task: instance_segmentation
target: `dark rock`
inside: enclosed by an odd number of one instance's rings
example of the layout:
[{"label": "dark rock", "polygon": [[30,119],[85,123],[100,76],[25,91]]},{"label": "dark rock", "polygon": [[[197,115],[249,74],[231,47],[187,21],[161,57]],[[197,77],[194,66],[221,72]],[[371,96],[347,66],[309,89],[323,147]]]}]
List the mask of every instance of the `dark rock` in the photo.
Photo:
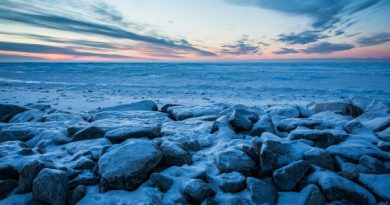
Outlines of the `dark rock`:
[{"label": "dark rock", "polygon": [[139,138],[144,137],[153,138],[158,137],[161,133],[161,125],[157,124],[138,124],[140,125],[129,126],[117,128],[107,132],[105,136],[105,138],[109,139],[112,143],[121,143],[126,140],[130,138]]},{"label": "dark rock", "polygon": [[311,184],[302,189],[303,190],[298,193],[299,192],[279,192],[279,196],[277,204],[281,204],[307,205],[325,205],[326,203],[325,199],[321,192],[321,190],[315,185]]},{"label": "dark rock", "polygon": [[320,167],[326,169],[330,170],[334,170],[334,164],[332,156],[325,150],[318,148],[314,148],[304,153],[304,159],[308,162],[312,164]]},{"label": "dark rock", "polygon": [[215,193],[206,183],[199,179],[192,179],[186,184],[184,188],[183,193],[190,203],[196,204],[200,204],[202,202],[208,197],[215,195]]},{"label": "dark rock", "polygon": [[7,180],[0,180],[0,200],[1,200],[7,197],[18,185],[18,181],[17,181],[13,179],[9,179]]},{"label": "dark rock", "polygon": [[386,173],[387,171],[386,167],[383,162],[380,161],[372,157],[365,155],[361,157],[360,156],[359,163],[360,167],[360,171],[363,173],[380,174]]},{"label": "dark rock", "polygon": [[302,118],[288,118],[282,120],[278,123],[277,128],[279,131],[286,132],[290,132],[298,127],[302,126],[305,127],[309,128],[313,128],[321,124],[321,121],[312,119]]},{"label": "dark rock", "polygon": [[352,120],[348,122],[348,123],[343,126],[345,127],[343,127],[346,132],[349,133],[353,133],[354,131],[355,130],[356,130],[363,127],[362,123],[361,123],[355,119]]},{"label": "dark rock", "polygon": [[365,187],[377,196],[382,200],[386,202],[390,202],[390,174],[378,174],[380,175],[372,174],[359,174],[358,181]]},{"label": "dark rock", "polygon": [[255,123],[259,118],[259,117],[257,113],[249,111],[242,109],[237,109],[230,115],[229,120],[229,122],[236,132],[247,131],[249,131],[252,127],[254,122]]},{"label": "dark rock", "polygon": [[99,171],[101,176],[100,185],[102,192],[111,189],[121,189],[132,190],[142,183],[149,174],[151,170],[157,166],[162,158],[162,154],[157,146],[150,141],[138,139],[129,139],[127,142],[103,155],[98,161]]},{"label": "dark rock", "polygon": [[357,117],[363,113],[363,110],[357,106],[353,105],[355,104],[350,103],[346,106],[345,107],[342,113],[342,114],[346,115],[350,115],[355,118],[356,117]]},{"label": "dark rock", "polygon": [[164,141],[160,146],[161,151],[163,156],[162,163],[167,166],[181,166],[185,164],[190,164],[192,163],[191,154],[184,150],[182,148],[178,143],[170,142],[168,141]]},{"label": "dark rock", "polygon": [[80,186],[77,186],[74,190],[70,192],[69,201],[68,205],[74,205],[78,202],[86,195],[87,191],[87,187],[82,185],[78,185]]},{"label": "dark rock", "polygon": [[331,146],[327,148],[327,151],[333,155],[336,155],[349,160],[353,161],[357,161],[359,160],[361,156],[367,155],[385,161],[389,161],[390,159],[390,153],[382,151],[374,145],[369,142],[361,140],[348,140],[339,144]]},{"label": "dark rock", "polygon": [[252,204],[251,201],[245,198],[239,197],[234,197],[230,198],[226,199],[226,201],[222,201],[224,202],[219,204],[230,205],[250,205]]},{"label": "dark rock", "polygon": [[276,200],[278,196],[276,189],[269,181],[257,179],[252,177],[248,177],[247,180],[247,188],[248,188],[251,199],[255,204],[271,204],[269,205],[275,204]]},{"label": "dark rock", "polygon": [[20,141],[25,142],[33,138],[34,137],[33,133],[29,130],[0,130],[0,144],[1,142],[10,141]]},{"label": "dark rock", "polygon": [[40,171],[46,167],[46,165],[42,162],[38,160],[32,160],[23,165],[19,175],[19,191],[20,193],[24,193],[31,192],[33,184],[34,179],[36,178]]},{"label": "dark rock", "polygon": [[11,179],[18,179],[19,175],[18,171],[15,166],[12,165],[7,163],[2,163],[4,164],[0,164],[0,180]]},{"label": "dark rock", "polygon": [[390,128],[388,128],[384,130],[378,134],[378,137],[382,140],[387,141],[385,142],[390,142]]},{"label": "dark rock", "polygon": [[289,134],[288,138],[291,140],[295,140],[302,139],[309,140],[315,143],[316,147],[325,148],[332,145],[339,143],[345,140],[348,136],[347,134],[335,133],[328,131],[321,130],[301,129],[296,129]]},{"label": "dark rock", "polygon": [[350,162],[343,162],[340,167],[341,167],[340,175],[351,180],[355,180],[358,176],[360,171],[359,166]]},{"label": "dark rock", "polygon": [[158,173],[153,173],[150,177],[151,182],[163,192],[165,192],[169,190],[173,184],[173,179],[165,175]]},{"label": "dark rock", "polygon": [[216,177],[215,180],[218,185],[221,189],[222,191],[232,193],[236,193],[241,191],[245,188],[246,184],[246,180],[245,176],[244,176],[238,172],[232,172],[228,173],[224,173]]},{"label": "dark rock", "polygon": [[83,140],[87,140],[101,138],[105,135],[104,129],[103,131],[101,128],[95,126],[91,126],[83,129],[77,132],[72,138],[72,140],[73,142]]},{"label": "dark rock", "polygon": [[262,115],[256,123],[254,123],[252,128],[250,132],[250,135],[255,136],[260,136],[263,134],[261,133],[268,132],[273,133],[274,131],[274,125],[271,118],[267,115]]},{"label": "dark rock", "polygon": [[217,116],[216,115],[224,108],[220,106],[189,106],[172,106],[167,109],[167,112],[171,118],[177,121],[179,121],[191,118],[205,116],[213,115]]},{"label": "dark rock", "polygon": [[345,178],[340,176],[333,172],[319,170],[314,172],[308,176],[308,183],[314,183],[319,185],[324,194],[326,199],[330,202],[340,200],[345,200],[350,202],[354,204],[376,204],[376,200],[374,196],[368,191],[359,185]]},{"label": "dark rock", "polygon": [[43,116],[45,113],[39,110],[27,110],[27,111],[17,114],[10,119],[9,122],[12,123],[16,123],[33,122],[42,122],[43,120]]},{"label": "dark rock", "polygon": [[69,181],[69,187],[72,189],[80,185],[89,186],[98,185],[99,183],[99,177],[95,176],[94,173],[93,173],[89,171],[84,171],[80,173],[79,172],[76,177]]},{"label": "dark rock", "polygon": [[11,118],[17,114],[21,113],[29,109],[20,106],[8,104],[0,104],[0,122],[4,122],[7,123]]},{"label": "dark rock", "polygon": [[289,118],[298,118],[300,115],[299,108],[298,110],[297,106],[289,105],[286,105],[282,106],[273,106],[265,110],[269,115],[274,116],[278,115],[283,116]]},{"label": "dark rock", "polygon": [[168,108],[176,106],[180,106],[177,104],[165,104],[165,105],[161,107],[160,111],[166,113],[168,113]]},{"label": "dark rock", "polygon": [[327,102],[323,103],[316,103],[309,106],[308,108],[312,110],[316,113],[318,113],[328,111],[334,112],[338,114],[342,114],[348,105],[348,103],[342,102]]},{"label": "dark rock", "polygon": [[33,187],[32,192],[34,199],[48,203],[54,205],[62,205],[66,204],[68,191],[69,190],[68,183],[68,178],[65,172],[63,171],[45,168],[46,169],[41,170],[38,175],[35,179],[33,183]]},{"label": "dark rock", "polygon": [[310,166],[309,165],[306,161],[302,160],[298,161],[278,169],[274,171],[273,175],[273,179],[277,187],[281,190],[287,191],[292,190],[295,186],[302,178],[306,173],[308,170]]},{"label": "dark rock", "polygon": [[82,170],[86,169],[90,170],[91,169],[95,166],[95,162],[87,158],[83,157],[81,159],[77,161],[76,166],[75,164],[74,169],[78,170]]},{"label": "dark rock", "polygon": [[382,142],[384,141],[380,142],[377,144],[378,148],[382,150],[383,151],[385,151],[390,152],[390,142]]},{"label": "dark rock", "polygon": [[257,169],[256,165],[250,157],[242,151],[241,150],[233,149],[225,149],[225,150],[217,152],[214,159],[216,165],[221,172],[230,172],[234,171],[241,172],[241,173],[249,175]]}]

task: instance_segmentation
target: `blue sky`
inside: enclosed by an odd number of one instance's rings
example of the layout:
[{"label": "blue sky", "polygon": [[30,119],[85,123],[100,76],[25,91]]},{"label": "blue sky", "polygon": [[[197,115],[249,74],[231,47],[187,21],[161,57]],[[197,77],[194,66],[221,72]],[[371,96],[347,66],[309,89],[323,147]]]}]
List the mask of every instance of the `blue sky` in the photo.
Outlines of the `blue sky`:
[{"label": "blue sky", "polygon": [[390,1],[386,0],[214,0],[205,1],[193,0],[113,0],[109,1],[101,0],[33,0],[29,1],[3,0],[0,6],[0,61],[28,61],[32,60],[55,61],[133,61],[156,60],[243,60],[321,58],[390,58]]}]

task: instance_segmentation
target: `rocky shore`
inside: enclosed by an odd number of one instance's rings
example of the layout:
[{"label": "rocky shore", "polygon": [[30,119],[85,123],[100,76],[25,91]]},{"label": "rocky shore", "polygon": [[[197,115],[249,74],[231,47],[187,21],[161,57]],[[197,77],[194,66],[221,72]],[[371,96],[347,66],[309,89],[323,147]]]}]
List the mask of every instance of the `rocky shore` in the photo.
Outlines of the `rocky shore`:
[{"label": "rocky shore", "polygon": [[39,104],[18,105],[0,104],[0,204],[51,204],[55,205],[76,204],[223,204],[239,205],[252,204],[299,204],[306,205],[329,204],[390,204],[390,102],[360,98],[351,98],[346,101],[311,103],[306,106],[296,105],[251,106],[218,104],[201,106],[170,104],[160,106],[149,100],[80,112],[73,112],[53,108],[49,105]]}]

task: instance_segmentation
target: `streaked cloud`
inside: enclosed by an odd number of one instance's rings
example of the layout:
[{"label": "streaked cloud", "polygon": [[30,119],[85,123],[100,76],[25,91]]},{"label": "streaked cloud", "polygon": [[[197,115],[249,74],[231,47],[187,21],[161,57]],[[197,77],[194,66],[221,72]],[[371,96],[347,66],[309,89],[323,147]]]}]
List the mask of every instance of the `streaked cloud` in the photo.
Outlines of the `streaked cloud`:
[{"label": "streaked cloud", "polygon": [[279,50],[272,53],[275,54],[281,55],[288,54],[293,54],[298,53],[300,52],[294,49],[288,48],[282,48]]},{"label": "streaked cloud", "polygon": [[309,46],[306,48],[301,50],[303,53],[308,54],[327,54],[339,51],[343,51],[351,49],[355,47],[351,44],[339,44],[326,42],[322,42],[320,43],[314,44]]},{"label": "streaked cloud", "polygon": [[261,50],[260,45],[264,45],[264,43],[260,42],[256,42],[253,40],[251,40],[247,37],[249,36],[244,35],[241,39],[232,44],[228,44],[222,45],[222,49],[221,47],[219,54],[220,53],[223,55],[239,55],[256,54],[260,53]]},{"label": "streaked cloud", "polygon": [[390,42],[390,33],[388,32],[380,32],[382,33],[377,33],[373,35],[369,36],[360,37],[357,41],[358,45],[361,46],[370,46],[377,45],[385,43]]},{"label": "streaked cloud", "polygon": [[322,34],[316,31],[303,31],[305,32],[297,33],[283,34],[279,35],[279,37],[278,41],[283,42],[289,44],[306,44],[316,42],[321,39],[328,37],[328,36]]}]

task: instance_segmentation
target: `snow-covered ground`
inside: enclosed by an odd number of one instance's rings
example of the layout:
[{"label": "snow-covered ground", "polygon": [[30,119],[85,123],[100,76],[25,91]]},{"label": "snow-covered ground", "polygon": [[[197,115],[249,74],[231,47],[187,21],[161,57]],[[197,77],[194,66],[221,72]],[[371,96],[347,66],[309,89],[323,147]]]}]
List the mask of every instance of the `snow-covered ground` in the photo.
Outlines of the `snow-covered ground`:
[{"label": "snow-covered ground", "polygon": [[390,74],[389,63],[257,63],[185,64],[164,63],[152,64],[86,64],[0,64],[0,204],[32,204],[37,203],[60,204],[264,204],[365,204],[390,203]]}]

